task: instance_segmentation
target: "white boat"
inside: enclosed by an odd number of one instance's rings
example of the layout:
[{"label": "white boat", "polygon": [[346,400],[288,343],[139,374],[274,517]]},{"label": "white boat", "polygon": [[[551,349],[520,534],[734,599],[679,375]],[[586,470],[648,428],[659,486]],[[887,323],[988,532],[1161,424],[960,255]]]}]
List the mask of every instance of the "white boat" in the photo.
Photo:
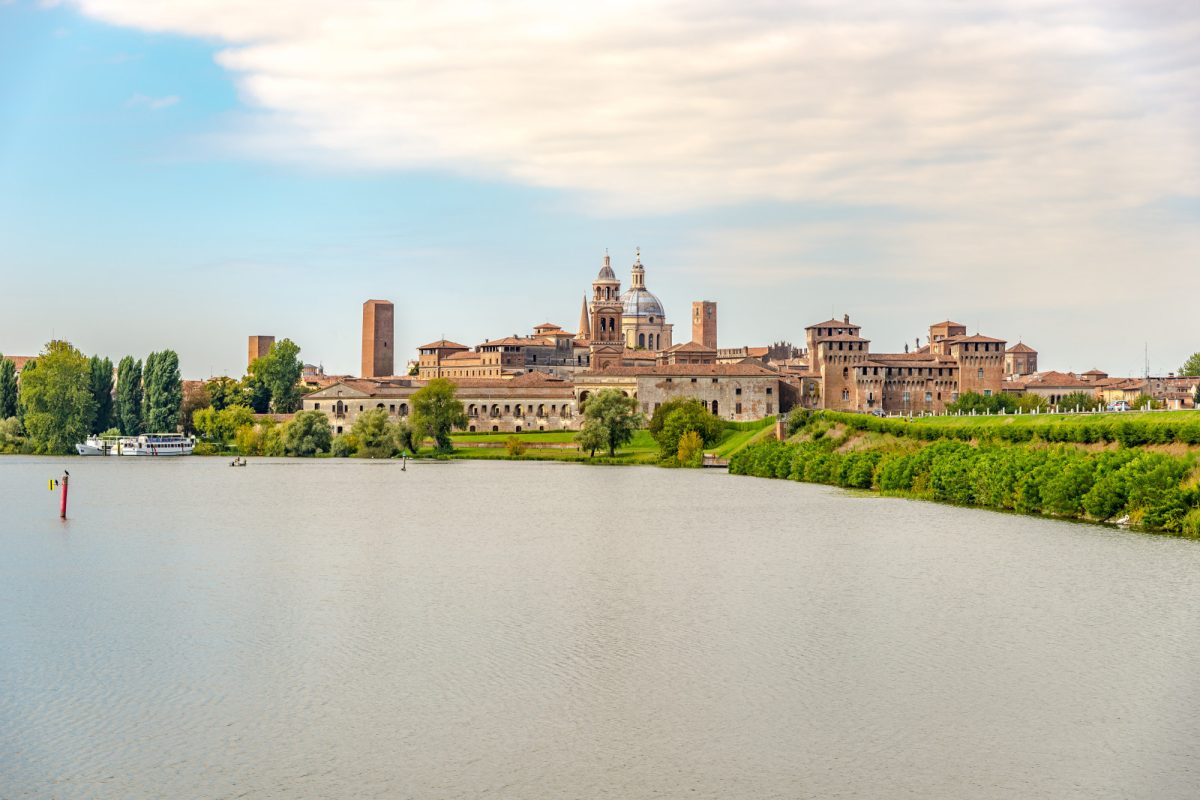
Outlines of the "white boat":
[{"label": "white boat", "polygon": [[96,436],[90,437],[82,444],[77,444],[77,452],[81,455],[155,456],[183,456],[192,454],[195,442],[193,437],[175,433],[154,433],[135,436],[121,437],[114,439]]},{"label": "white boat", "polygon": [[86,439],[84,443],[76,445],[78,454],[82,456],[109,455],[117,455],[118,439],[112,438],[104,438],[100,436],[91,436]]},{"label": "white boat", "polygon": [[125,456],[183,456],[192,454],[195,442],[194,438],[174,433],[141,434],[136,437],[122,437],[118,443],[118,455]]}]

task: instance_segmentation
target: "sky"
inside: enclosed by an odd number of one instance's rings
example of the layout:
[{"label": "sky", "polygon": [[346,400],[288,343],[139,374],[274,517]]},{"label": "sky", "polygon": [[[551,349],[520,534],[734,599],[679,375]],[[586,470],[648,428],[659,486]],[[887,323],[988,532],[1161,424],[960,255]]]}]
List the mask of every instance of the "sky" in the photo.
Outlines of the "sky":
[{"label": "sky", "polygon": [[337,374],[358,371],[362,301],[374,297],[395,302],[397,370],[421,343],[444,337],[471,345],[550,321],[571,331],[607,248],[624,286],[639,246],[649,288],[663,300],[678,341],[687,341],[692,300],[718,301],[720,347],[803,341],[805,325],[848,313],[879,352],[897,352],[941,319],[1039,349],[1041,368],[1133,374],[1171,371],[1200,346],[1200,4],[1159,0],[1066,0],[726,2],[466,3],[201,0],[0,0],[0,353],[32,356],[52,337],[113,358],[172,347],[189,379],[244,372],[247,335],[268,334],[298,342],[304,359]]}]

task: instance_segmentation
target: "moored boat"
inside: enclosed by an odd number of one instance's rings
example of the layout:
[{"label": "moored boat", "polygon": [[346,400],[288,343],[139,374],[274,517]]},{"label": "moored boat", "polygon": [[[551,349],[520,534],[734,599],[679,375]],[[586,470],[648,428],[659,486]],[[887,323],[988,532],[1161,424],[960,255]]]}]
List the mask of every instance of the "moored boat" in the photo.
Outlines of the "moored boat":
[{"label": "moored boat", "polygon": [[183,456],[192,454],[195,442],[193,437],[175,433],[155,433],[113,438],[95,436],[89,437],[84,443],[76,445],[77,452],[82,455],[155,456]]}]

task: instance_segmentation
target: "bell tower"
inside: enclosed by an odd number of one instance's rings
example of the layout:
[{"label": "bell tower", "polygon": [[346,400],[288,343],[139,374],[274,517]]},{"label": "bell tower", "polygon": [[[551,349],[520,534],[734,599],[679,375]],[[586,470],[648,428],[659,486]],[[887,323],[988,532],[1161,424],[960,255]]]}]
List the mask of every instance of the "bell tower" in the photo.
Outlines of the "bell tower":
[{"label": "bell tower", "polygon": [[611,267],[610,257],[606,249],[602,267],[592,285],[592,299],[590,305],[590,329],[592,343],[621,341],[621,322],[622,310],[620,284]]}]

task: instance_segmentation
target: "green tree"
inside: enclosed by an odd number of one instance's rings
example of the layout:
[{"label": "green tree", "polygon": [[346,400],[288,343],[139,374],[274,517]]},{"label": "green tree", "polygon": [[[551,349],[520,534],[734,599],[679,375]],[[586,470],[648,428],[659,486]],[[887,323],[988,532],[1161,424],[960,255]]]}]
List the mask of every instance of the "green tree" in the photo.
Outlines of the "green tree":
[{"label": "green tree", "polygon": [[681,408],[686,408],[693,404],[703,407],[701,403],[693,398],[684,397],[680,396],[666,400],[660,404],[655,409],[647,425],[647,430],[656,440],[661,432],[668,416],[674,411]]},{"label": "green tree", "polygon": [[211,407],[199,409],[193,415],[192,424],[197,433],[205,440],[224,447],[233,441],[239,429],[253,425],[255,420],[254,413],[246,406],[234,405],[218,411]]},{"label": "green tree", "polygon": [[690,467],[701,467],[703,463],[704,442],[699,432],[694,430],[690,430],[678,439],[677,459],[681,466]]},{"label": "green tree", "polygon": [[1058,408],[1064,410],[1072,410],[1078,408],[1081,410],[1091,411],[1100,408],[1102,401],[1093,394],[1080,391],[1068,394],[1061,398],[1057,404]]},{"label": "green tree", "polygon": [[450,436],[451,429],[464,427],[467,423],[467,419],[462,402],[457,399],[455,385],[447,379],[440,378],[432,380],[411,396],[412,410],[410,421],[414,442],[417,447],[427,438],[434,438],[438,452],[448,452],[453,448]]},{"label": "green tree", "polygon": [[601,421],[597,419],[586,420],[574,439],[581,450],[588,452],[590,458],[594,457],[596,450],[605,447],[607,442],[607,431]]},{"label": "green tree", "polygon": [[1182,376],[1200,376],[1200,352],[1196,352],[1187,358],[1179,370],[1178,374]]},{"label": "green tree", "polygon": [[83,441],[89,433],[94,413],[94,402],[91,392],[91,374],[88,359],[68,342],[56,340],[48,343],[35,370],[23,374],[20,397],[25,429],[38,452],[60,454],[73,452],[74,445]]},{"label": "green tree", "polygon": [[725,423],[714,415],[698,400],[690,399],[683,403],[676,405],[667,416],[655,438],[659,444],[661,457],[665,459],[675,458],[679,450],[681,438],[688,432],[696,432],[700,437],[703,445],[711,446],[718,443],[725,429]]},{"label": "green tree", "polygon": [[113,364],[109,358],[101,358],[95,355],[89,360],[90,382],[90,390],[92,394],[95,406],[94,417],[91,423],[91,433],[98,433],[108,430],[112,424],[113,412]]},{"label": "green tree", "polygon": [[391,420],[386,409],[378,408],[358,414],[351,431],[358,444],[357,455],[366,458],[390,458],[398,452],[400,445],[398,440],[400,433],[399,429]]},{"label": "green tree", "polygon": [[16,377],[15,364],[12,360],[0,356],[0,420],[5,420],[16,416],[18,412],[18,386]]},{"label": "green tree", "polygon": [[179,422],[183,398],[182,385],[177,354],[171,350],[151,353],[147,358],[143,376],[144,396],[144,422],[148,432],[176,432]]},{"label": "green tree", "polygon": [[298,412],[294,418],[285,426],[283,434],[283,444],[286,454],[296,456],[310,456],[331,450],[332,434],[328,417],[320,411],[312,410]]},{"label": "green tree", "polygon": [[180,424],[184,433],[191,434],[195,432],[194,421],[194,414],[201,409],[211,407],[211,398],[204,383],[196,382],[188,382],[183,389],[183,397],[180,414]]},{"label": "green tree", "polygon": [[242,387],[238,381],[226,376],[220,376],[209,380],[205,385],[212,407],[219,411],[233,405],[248,405]]},{"label": "green tree", "polygon": [[[585,404],[585,428],[589,422],[600,427],[604,434],[604,444],[610,456],[615,456],[617,449],[632,440],[634,433],[643,421],[642,415],[638,413],[635,400],[614,389],[601,390]],[[595,434],[589,433],[589,437]]]},{"label": "green tree", "polygon": [[243,403],[252,409],[255,413],[264,414],[269,412],[271,399],[270,389],[261,378],[253,374],[248,374],[242,380],[240,385]]},{"label": "green tree", "polygon": [[142,400],[143,396],[142,385],[142,362],[126,355],[118,364],[117,387],[115,407],[115,421],[122,434],[130,436],[137,435],[143,432]]},{"label": "green tree", "polygon": [[299,381],[302,373],[303,364],[299,357],[300,348],[288,338],[273,343],[267,355],[255,360],[250,364],[249,371],[262,385],[270,395],[270,409],[275,413],[291,413],[299,409],[302,394]]}]

